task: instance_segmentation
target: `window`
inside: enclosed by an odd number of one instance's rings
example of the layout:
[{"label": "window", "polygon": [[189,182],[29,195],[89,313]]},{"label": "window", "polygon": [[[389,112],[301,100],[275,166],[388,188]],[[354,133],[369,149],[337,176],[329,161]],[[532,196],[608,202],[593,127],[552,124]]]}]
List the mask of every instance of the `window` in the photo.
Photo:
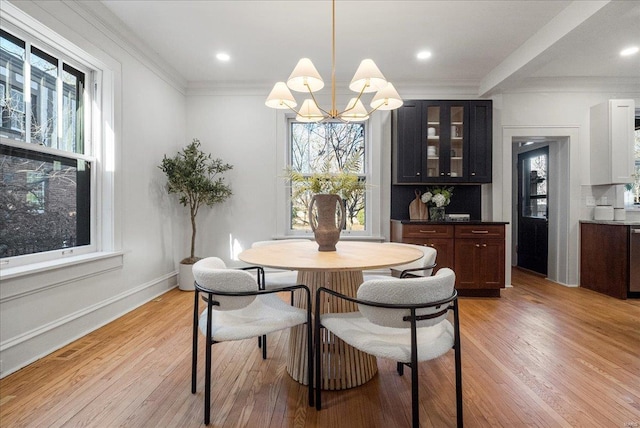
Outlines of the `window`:
[{"label": "window", "polygon": [[522,185],[522,208],[521,217],[530,217],[547,218],[548,214],[547,199],[547,170],[548,148],[542,148],[530,152],[526,152],[518,156],[522,163],[521,168],[521,172],[523,176],[521,181]]},{"label": "window", "polygon": [[[326,122],[318,123],[305,123],[289,120],[289,134],[288,167],[305,175],[310,175],[315,172],[326,172],[335,173],[346,170],[357,174],[360,181],[368,183],[367,141],[366,140],[365,125],[361,123]],[[344,202],[346,217],[346,225],[344,233],[361,234],[371,234],[367,227],[369,210],[366,192],[362,191],[355,194]],[[299,234],[311,232],[308,220],[308,206],[312,195],[308,193],[300,195],[296,200],[291,196],[295,193],[295,187],[290,187],[288,200],[290,205],[288,226],[290,234]]]},{"label": "window", "polygon": [[635,125],[635,143],[634,147],[635,161],[635,172],[633,176],[634,180],[632,183],[625,185],[625,205],[640,208],[640,110],[636,110]]},{"label": "window", "polygon": [[[0,32],[0,101],[1,112],[0,135],[0,258],[14,266],[47,259],[46,252],[57,251],[50,258],[75,252],[95,251],[95,243],[92,247],[92,195],[95,160],[89,156],[85,142],[85,102],[91,99],[84,85],[91,72],[87,67],[70,60],[55,49],[46,47],[46,43],[21,33],[20,37],[3,29]],[[44,255],[44,259],[31,257],[38,254]]]}]

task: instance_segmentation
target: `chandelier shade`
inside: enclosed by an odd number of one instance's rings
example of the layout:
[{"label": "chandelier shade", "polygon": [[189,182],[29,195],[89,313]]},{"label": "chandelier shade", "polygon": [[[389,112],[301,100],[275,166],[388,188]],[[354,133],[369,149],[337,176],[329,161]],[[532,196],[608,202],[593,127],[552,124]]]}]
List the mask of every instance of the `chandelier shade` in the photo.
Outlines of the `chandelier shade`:
[{"label": "chandelier shade", "polygon": [[318,122],[324,119],[324,114],[320,110],[316,104],[312,99],[305,99],[296,117],[299,122]]},{"label": "chandelier shade", "polygon": [[[332,119],[347,121],[366,121],[375,110],[393,110],[402,106],[403,102],[395,88],[383,75],[372,59],[363,59],[349,85],[349,89],[357,93],[357,97],[351,99],[342,113],[336,109],[335,68],[335,0],[332,0],[332,65],[331,88],[331,106],[329,110],[322,109],[317,103],[314,93],[324,88],[324,81],[309,58],[300,59],[286,82],[277,82],[270,93],[265,102],[266,106],[277,109],[290,109],[296,113],[296,119],[303,122],[316,122]],[[299,110],[296,110],[297,103],[290,90],[307,93],[312,97],[305,100]],[[372,111],[367,111],[361,99],[362,94],[376,92],[370,104]]]},{"label": "chandelier shade", "polygon": [[365,59],[360,64],[349,86],[350,90],[360,93],[361,92],[365,93],[376,92],[387,86],[387,81],[372,59]]},{"label": "chandelier shade", "polygon": [[272,108],[279,109],[288,109],[296,107],[297,103],[295,99],[291,93],[285,82],[277,82],[267,98],[265,105]]},{"label": "chandelier shade", "polygon": [[377,92],[373,98],[370,105],[375,110],[394,110],[402,106],[403,102],[400,96],[396,90],[392,83],[388,83],[386,87]]},{"label": "chandelier shade", "polygon": [[352,98],[347,105],[347,107],[341,116],[342,119],[348,122],[366,121],[369,118],[369,114],[363,104],[361,100],[357,98]]},{"label": "chandelier shade", "polygon": [[292,90],[299,92],[316,92],[324,87],[324,81],[310,59],[306,58],[301,58],[292,72],[287,81],[287,86]]}]

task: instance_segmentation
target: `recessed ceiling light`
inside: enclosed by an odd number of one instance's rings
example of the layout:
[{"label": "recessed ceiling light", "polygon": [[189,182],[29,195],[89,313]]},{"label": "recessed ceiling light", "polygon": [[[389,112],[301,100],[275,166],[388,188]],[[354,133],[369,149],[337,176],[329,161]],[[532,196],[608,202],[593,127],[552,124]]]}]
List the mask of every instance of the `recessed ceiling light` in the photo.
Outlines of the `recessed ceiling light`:
[{"label": "recessed ceiling light", "polygon": [[640,50],[640,48],[637,46],[634,46],[630,47],[623,49],[620,53],[621,56],[629,56],[638,53]]},{"label": "recessed ceiling light", "polygon": [[421,51],[417,53],[416,57],[420,60],[425,60],[431,57],[432,55],[433,54],[429,51]]},{"label": "recessed ceiling light", "polygon": [[217,54],[216,53],[216,57],[219,61],[223,61],[225,62],[230,60],[230,58],[229,54],[222,52]]}]

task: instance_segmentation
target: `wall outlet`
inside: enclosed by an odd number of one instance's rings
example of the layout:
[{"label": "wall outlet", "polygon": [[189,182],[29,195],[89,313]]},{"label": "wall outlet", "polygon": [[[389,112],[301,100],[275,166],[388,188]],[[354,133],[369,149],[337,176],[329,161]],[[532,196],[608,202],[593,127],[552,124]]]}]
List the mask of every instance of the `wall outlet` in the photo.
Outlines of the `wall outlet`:
[{"label": "wall outlet", "polygon": [[592,196],[587,196],[586,199],[586,206],[591,207],[595,206],[595,198]]}]

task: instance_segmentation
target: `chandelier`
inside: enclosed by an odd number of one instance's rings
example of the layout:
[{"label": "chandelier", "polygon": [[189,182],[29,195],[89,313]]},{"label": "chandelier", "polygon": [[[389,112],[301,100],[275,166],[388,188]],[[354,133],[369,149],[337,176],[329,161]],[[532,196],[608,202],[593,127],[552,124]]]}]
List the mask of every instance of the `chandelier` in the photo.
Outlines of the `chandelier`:
[{"label": "chandelier", "polygon": [[[343,112],[336,109],[335,68],[335,0],[332,1],[332,48],[331,107],[329,111],[321,108],[313,94],[324,87],[324,81],[309,58],[301,58],[286,82],[277,82],[270,93],[265,103],[266,106],[277,109],[290,109],[296,113],[296,120],[303,122],[317,122],[330,119],[337,119],[349,122],[367,120],[372,112],[379,110],[393,110],[402,106],[403,102],[392,83],[388,82],[372,59],[366,59],[361,62],[348,88],[357,93],[357,97],[351,98]],[[297,103],[290,90],[308,93],[311,98],[305,99],[300,108],[296,109]],[[362,102],[362,94],[376,92],[370,103],[371,110],[367,111]]]}]

